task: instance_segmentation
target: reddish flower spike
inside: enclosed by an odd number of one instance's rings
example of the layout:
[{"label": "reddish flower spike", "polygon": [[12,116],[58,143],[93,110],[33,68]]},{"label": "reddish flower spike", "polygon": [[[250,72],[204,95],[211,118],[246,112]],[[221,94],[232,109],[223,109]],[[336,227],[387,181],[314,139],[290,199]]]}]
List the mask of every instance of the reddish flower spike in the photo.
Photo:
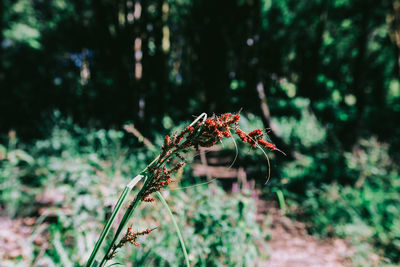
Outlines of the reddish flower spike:
[{"label": "reddish flower spike", "polygon": [[238,114],[236,115],[227,123],[231,124],[238,123],[239,119],[240,119],[240,115]]},{"label": "reddish flower spike", "polygon": [[258,143],[263,147],[272,151],[275,150],[276,150],[276,146],[262,139],[261,139],[257,141],[259,142]]},{"label": "reddish flower spike", "polygon": [[253,132],[248,133],[248,136],[252,137],[256,137],[262,135],[262,131],[260,129],[256,129],[256,130],[251,131]]},{"label": "reddish flower spike", "polygon": [[243,142],[247,142],[248,138],[245,132],[244,133],[241,129],[237,128],[239,129],[236,129],[235,133],[236,131],[236,133],[240,138]]},{"label": "reddish flower spike", "polygon": [[232,136],[230,132],[228,131],[224,131],[223,134],[225,137],[231,137]]},{"label": "reddish flower spike", "polygon": [[226,113],[221,115],[221,120],[224,120],[225,121],[233,115],[230,113]]}]

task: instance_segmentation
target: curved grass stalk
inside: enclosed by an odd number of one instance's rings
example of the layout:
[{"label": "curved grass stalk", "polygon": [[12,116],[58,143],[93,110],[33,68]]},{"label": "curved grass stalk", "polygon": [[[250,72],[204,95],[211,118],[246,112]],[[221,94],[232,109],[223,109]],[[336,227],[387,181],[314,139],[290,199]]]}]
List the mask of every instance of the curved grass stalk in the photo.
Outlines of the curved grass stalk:
[{"label": "curved grass stalk", "polygon": [[192,188],[204,185],[209,184],[217,180],[217,178],[214,178],[206,182],[200,183],[194,185],[182,187],[175,188],[173,189],[169,189],[169,191],[174,191],[186,189]]},{"label": "curved grass stalk", "polygon": [[269,182],[271,175],[271,167],[269,158],[267,154],[263,148],[256,142],[256,140],[250,137],[249,137],[256,145],[262,152],[266,158],[268,165],[268,173],[267,182],[266,180],[265,185]]},{"label": "curved grass stalk", "polygon": [[205,113],[200,114],[190,125],[191,126],[192,126],[196,123],[203,117],[204,117],[203,120],[203,124],[204,122],[207,118],[207,114]]},{"label": "curved grass stalk", "polygon": [[189,260],[185,245],[184,240],[179,227],[171,210],[163,197],[159,191],[157,191],[156,194],[168,212],[170,217],[172,221],[176,231],[181,245],[185,260],[185,263],[187,267],[191,267],[190,266]]},{"label": "curved grass stalk", "polygon": [[[236,142],[235,139],[234,139],[232,134],[231,133],[231,138],[234,144],[235,148],[235,156],[232,162],[228,168],[231,169],[229,168],[233,168],[232,167],[236,161],[238,156],[238,147]],[[229,131],[230,133],[230,130]]]}]

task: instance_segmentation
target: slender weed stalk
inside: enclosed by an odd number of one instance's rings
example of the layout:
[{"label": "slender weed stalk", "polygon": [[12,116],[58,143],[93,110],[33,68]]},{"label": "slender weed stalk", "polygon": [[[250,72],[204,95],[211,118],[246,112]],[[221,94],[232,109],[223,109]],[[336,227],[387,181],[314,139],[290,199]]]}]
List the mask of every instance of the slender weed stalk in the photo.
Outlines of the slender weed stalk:
[{"label": "slender weed stalk", "polygon": [[179,227],[171,210],[169,207],[169,206],[163,197],[160,192],[156,192],[157,197],[158,197],[166,209],[173,223],[174,227],[176,231],[182,248],[183,254],[184,252],[185,263],[187,267],[191,267],[190,266],[189,260],[185,245],[184,240]]},{"label": "slender weed stalk", "polygon": [[[238,123],[240,118],[239,114],[226,113],[219,116],[215,115],[209,118],[203,113],[195,119],[192,123],[179,133],[175,133],[171,136],[166,136],[159,155],[125,187],[110,217],[106,223],[100,236],[89,258],[86,266],[90,267],[94,265],[102,267],[111,259],[115,256],[119,249],[129,243],[139,246],[140,245],[136,240],[139,235],[145,235],[150,234],[152,230],[148,229],[136,232],[132,232],[131,228],[128,228],[124,236],[120,237],[133,213],[141,202],[154,202],[153,194],[157,195],[171,217],[173,223],[175,228],[184,254],[186,266],[190,266],[186,249],[181,232],[168,205],[160,193],[160,190],[166,187],[172,180],[171,175],[185,165],[186,161],[184,156],[189,150],[193,148],[197,150],[201,147],[210,147],[221,142],[223,138],[232,137],[231,129],[235,130],[235,132],[243,142],[248,143],[253,147],[257,147],[261,149],[267,157],[264,149],[280,151],[275,145],[263,139],[264,135],[263,131],[258,129],[250,132],[247,134],[240,129]],[[107,237],[116,217],[120,212],[125,201],[134,188],[141,181],[143,181],[143,185],[127,208],[119,225],[100,263],[96,259],[98,253]]]}]

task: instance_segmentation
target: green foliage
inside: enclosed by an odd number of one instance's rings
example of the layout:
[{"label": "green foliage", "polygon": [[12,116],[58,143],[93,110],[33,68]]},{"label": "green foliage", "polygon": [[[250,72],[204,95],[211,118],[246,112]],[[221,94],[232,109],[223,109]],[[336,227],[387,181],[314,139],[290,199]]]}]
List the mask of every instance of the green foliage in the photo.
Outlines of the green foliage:
[{"label": "green foliage", "polygon": [[312,232],[325,236],[332,234],[351,239],[353,243],[359,245],[372,244],[381,249],[384,256],[394,261],[399,261],[400,249],[400,230],[398,226],[400,221],[400,178],[398,166],[394,165],[388,154],[388,146],[378,142],[375,138],[361,140],[351,153],[346,154],[346,162],[352,175],[355,179],[355,186],[344,186],[339,184],[329,185],[307,191],[307,198],[303,203],[303,208],[306,213],[306,217],[312,224]]},{"label": "green foliage", "polygon": [[[187,114],[209,113],[243,109],[255,114],[259,112],[256,85],[263,81],[269,105],[296,97],[308,98],[316,116],[324,123],[339,123],[334,131],[346,137],[348,133],[342,131],[343,124],[361,121],[368,123],[371,109],[385,108],[386,112],[376,116],[374,123],[389,115],[393,117],[398,113],[398,72],[396,36],[396,11],[390,1],[361,5],[353,1],[295,1],[291,0],[233,1],[216,5],[210,0],[192,1],[187,0],[162,2],[152,1],[127,2],[59,0],[55,1],[7,0],[1,4],[0,40],[2,44],[2,61],[0,65],[0,87],[10,89],[3,93],[0,107],[19,119],[14,120],[0,119],[0,131],[5,132],[12,128],[29,138],[43,133],[43,117],[48,118],[55,107],[65,114],[72,114],[77,121],[86,124],[94,118],[103,126],[120,125],[128,120],[140,121],[147,137],[154,130],[160,130],[161,120],[168,113],[179,119],[187,118]],[[140,55],[140,68],[144,75],[139,79],[135,78],[135,61],[133,53]],[[141,39],[140,51],[132,51],[137,32],[145,33],[146,38]],[[20,103],[21,109],[14,109],[14,103]],[[271,108],[272,115],[276,114],[276,109]],[[372,131],[374,125],[366,125]]]},{"label": "green foliage", "polygon": [[41,35],[40,28],[38,27],[39,23],[37,19],[32,1],[26,0],[21,0],[17,1],[13,1],[13,3],[10,7],[5,14],[5,16],[9,23],[8,27],[4,29],[4,37],[10,41],[19,44],[25,44],[34,49],[40,49],[41,47],[40,39]]},{"label": "green foliage", "polygon": [[286,144],[290,144],[288,153],[293,153],[295,160],[283,162],[279,170],[279,175],[283,184],[293,191],[300,195],[308,188],[317,187],[324,181],[331,181],[342,173],[333,173],[328,171],[339,160],[334,158],[335,152],[331,150],[334,146],[327,147],[326,144],[329,140],[327,127],[318,120],[311,109],[309,100],[297,97],[288,102],[278,103],[285,109],[293,109],[293,116],[283,116],[274,118],[273,122],[279,130],[279,136],[284,140]]},{"label": "green foliage", "polygon": [[319,145],[324,142],[325,142],[327,133],[325,127],[324,128],[310,109],[310,102],[308,99],[300,98],[295,98],[292,102],[295,107],[299,110],[299,118],[291,117],[280,117],[273,120],[277,125],[281,135],[279,136],[288,144],[292,144],[294,145],[293,149],[296,151],[300,151],[306,149],[310,149]]},{"label": "green foliage", "polygon": [[323,125],[315,116],[310,107],[310,103],[307,99],[295,98],[280,108],[286,109],[291,108],[293,116],[283,116],[275,118],[274,121],[281,132],[280,135],[285,142],[292,145],[294,160],[284,162],[277,175],[281,180],[273,184],[282,189],[289,201],[292,208],[296,207],[297,217],[307,222],[312,233],[323,237],[338,236],[347,240],[358,249],[353,259],[354,263],[361,266],[370,265],[369,258],[374,251],[390,261],[399,262],[399,249],[398,242],[400,233],[397,228],[400,209],[399,167],[389,153],[391,148],[388,144],[380,142],[376,138],[360,139],[349,152],[345,152],[343,145],[334,137],[331,125]]},{"label": "green foliage", "polygon": [[[43,196],[55,191],[54,210],[61,217],[60,227],[71,229],[76,225],[94,222],[98,226],[108,211],[98,208],[99,203],[111,203],[129,176],[145,167],[154,154],[120,131],[92,130],[75,126],[70,122],[61,122],[53,129],[54,109],[70,116],[84,127],[119,127],[127,121],[133,121],[143,134],[161,145],[160,131],[172,131],[177,121],[187,120],[189,115],[241,110],[249,119],[243,122],[243,129],[273,127],[272,140],[289,155],[285,158],[270,154],[273,161],[271,183],[312,217],[307,218],[322,234],[353,235],[350,229],[359,231],[358,235],[384,249],[390,258],[395,259],[398,250],[397,223],[391,198],[393,189],[397,189],[398,164],[400,157],[400,101],[398,25],[399,11],[396,1],[305,0],[219,1],[202,0],[156,1],[140,1],[0,0],[0,103],[0,134],[15,129],[20,137],[29,141],[40,136],[48,138],[28,146],[15,141],[0,146],[0,204],[9,216],[41,215],[32,202],[46,202]],[[248,177],[264,181],[268,168],[259,151],[251,150],[239,144],[239,155],[236,165],[245,167]],[[358,141],[370,139],[372,135],[388,145],[379,153]],[[261,103],[267,104],[272,118],[271,125],[265,125],[259,117]],[[60,263],[65,257],[60,245],[56,245],[48,258]],[[335,215],[344,226],[329,230],[328,223]],[[262,82],[266,99],[260,101],[256,86]],[[65,236],[55,234],[58,228],[51,229],[51,238],[62,243]],[[64,205],[77,215],[76,222],[65,214]],[[234,146],[227,142],[224,153],[232,153]],[[347,203],[334,205],[337,194]],[[85,242],[79,242],[79,251],[86,251]],[[90,236],[99,230],[94,227],[85,233]],[[141,70],[141,78],[136,77],[135,70]],[[319,207],[323,211],[319,217],[316,211]]]},{"label": "green foliage", "polygon": [[[191,264],[198,266],[222,266],[226,265],[243,266],[252,266],[260,259],[260,255],[266,255],[265,249],[267,248],[260,227],[255,220],[256,208],[254,200],[244,195],[227,195],[220,187],[210,187],[202,185],[185,190],[172,191],[167,200],[180,225],[186,244]],[[152,221],[152,227],[159,227],[143,241],[143,248],[137,250],[133,249],[131,259],[135,259],[136,263],[143,266],[147,266],[155,264],[159,266],[174,266],[183,265],[184,261],[178,238],[174,233],[174,228],[168,215],[160,203],[152,207],[143,208],[138,216],[146,220],[136,221],[135,228],[140,229],[148,226],[148,220]]]}]

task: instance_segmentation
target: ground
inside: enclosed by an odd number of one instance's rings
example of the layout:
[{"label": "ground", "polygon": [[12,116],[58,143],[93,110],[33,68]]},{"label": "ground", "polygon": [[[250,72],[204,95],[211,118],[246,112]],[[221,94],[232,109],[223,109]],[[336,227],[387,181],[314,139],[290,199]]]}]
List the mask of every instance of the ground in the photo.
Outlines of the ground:
[{"label": "ground", "polygon": [[292,220],[285,216],[281,215],[281,213],[274,203],[260,200],[258,206],[258,220],[264,220],[269,218],[271,221],[271,239],[269,243],[270,248],[269,259],[264,266],[273,267],[323,267],[352,266],[350,258],[354,252],[354,249],[347,245],[345,241],[341,239],[327,239],[319,240],[307,233],[305,225],[303,223]]}]

